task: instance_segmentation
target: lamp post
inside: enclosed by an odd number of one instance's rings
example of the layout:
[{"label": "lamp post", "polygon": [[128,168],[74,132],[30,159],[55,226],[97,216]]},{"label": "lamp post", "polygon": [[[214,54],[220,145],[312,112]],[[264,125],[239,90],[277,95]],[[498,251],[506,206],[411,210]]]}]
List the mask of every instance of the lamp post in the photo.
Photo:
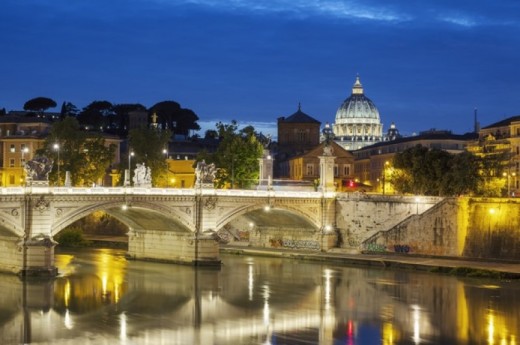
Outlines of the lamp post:
[{"label": "lamp post", "polygon": [[130,187],[131,183],[131,159],[134,155],[134,152],[132,151],[130,151],[128,155],[128,178],[129,176],[128,184]]},{"label": "lamp post", "polygon": [[382,183],[383,182],[382,194],[385,195],[386,185],[386,173],[387,167],[389,164],[389,162],[387,161],[384,162],[383,171]]},{"label": "lamp post", "polygon": [[25,154],[29,152],[29,151],[28,147],[23,147],[21,151],[21,158],[22,176],[22,182],[25,186],[26,183],[25,178]]},{"label": "lamp post", "polygon": [[60,145],[57,143],[56,142],[53,146],[54,150],[58,151],[57,152],[58,160],[57,165],[58,169],[57,174],[57,182],[58,188],[60,185]]},{"label": "lamp post", "polygon": [[508,173],[504,172],[503,175],[505,177],[507,177],[507,194],[509,198],[511,196],[510,183],[510,178],[511,176],[516,177],[516,173],[515,172],[511,173]]},{"label": "lamp post", "polygon": [[166,183],[167,189],[169,186],[169,173],[168,156],[168,151],[166,148],[162,151],[165,156],[166,172]]}]

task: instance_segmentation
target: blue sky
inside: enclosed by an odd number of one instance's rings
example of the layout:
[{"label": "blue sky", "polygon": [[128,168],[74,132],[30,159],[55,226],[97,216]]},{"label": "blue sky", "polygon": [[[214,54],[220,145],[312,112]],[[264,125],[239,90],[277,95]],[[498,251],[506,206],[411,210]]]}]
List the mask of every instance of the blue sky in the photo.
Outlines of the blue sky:
[{"label": "blue sky", "polygon": [[218,121],[236,119],[242,124],[252,124],[264,131],[275,126],[277,117],[293,114],[301,101],[303,111],[322,122],[333,122],[337,108],[350,93],[356,74],[360,75],[366,94],[378,107],[385,130],[393,121],[405,135],[435,127],[461,133],[473,130],[473,110],[477,106],[480,123],[485,125],[520,113],[520,2],[513,0],[489,1],[445,0],[398,1],[366,0],[349,1],[331,0],[312,1],[308,0],[178,0],[1,0],[0,5],[0,106],[10,110],[21,109],[28,99],[39,96],[50,97],[58,103],[69,101],[81,108],[95,100],[107,100],[113,103],[141,103],[148,107],[162,100],[174,100],[197,113],[204,128]]}]

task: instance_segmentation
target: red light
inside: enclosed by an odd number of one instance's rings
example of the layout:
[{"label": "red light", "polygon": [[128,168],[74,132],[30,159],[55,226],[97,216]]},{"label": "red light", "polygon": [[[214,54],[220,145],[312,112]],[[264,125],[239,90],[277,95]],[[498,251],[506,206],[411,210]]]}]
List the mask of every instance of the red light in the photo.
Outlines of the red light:
[{"label": "red light", "polygon": [[348,321],[347,326],[347,333],[348,337],[352,337],[354,332],[353,326],[353,322],[352,321]]}]

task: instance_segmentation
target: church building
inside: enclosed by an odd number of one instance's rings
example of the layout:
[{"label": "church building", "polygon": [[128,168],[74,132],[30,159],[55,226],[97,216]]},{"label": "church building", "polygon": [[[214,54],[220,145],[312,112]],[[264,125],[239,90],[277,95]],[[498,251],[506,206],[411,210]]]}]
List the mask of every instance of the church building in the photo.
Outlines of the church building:
[{"label": "church building", "polygon": [[347,150],[352,151],[383,141],[383,126],[381,122],[379,112],[376,106],[369,98],[365,96],[363,87],[358,76],[353,86],[351,95],[341,104],[336,113],[335,122],[333,125],[333,130],[335,137],[334,141]]}]

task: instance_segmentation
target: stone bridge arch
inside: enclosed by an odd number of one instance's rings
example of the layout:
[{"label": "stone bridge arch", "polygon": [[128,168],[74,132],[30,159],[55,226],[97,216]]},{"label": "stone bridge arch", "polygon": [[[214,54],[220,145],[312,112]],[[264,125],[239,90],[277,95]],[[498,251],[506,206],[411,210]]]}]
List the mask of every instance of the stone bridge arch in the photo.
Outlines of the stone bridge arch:
[{"label": "stone bridge arch", "polygon": [[126,225],[132,230],[142,231],[151,230],[172,231],[193,233],[193,224],[180,217],[175,217],[175,211],[167,204],[138,200],[131,203],[124,199],[122,200],[108,200],[101,203],[97,201],[88,203],[84,203],[76,208],[69,208],[65,210],[58,205],[55,206],[56,220],[52,225],[50,233],[53,237],[66,227],[83,218],[97,211],[103,211],[114,217]]},{"label": "stone bridge arch", "polygon": [[315,227],[317,231],[324,227],[324,221],[329,219],[324,219],[323,200],[320,198],[309,199],[303,198],[293,198],[289,197],[281,198],[276,198],[267,196],[263,198],[253,197],[219,198],[217,205],[217,215],[214,229],[217,231],[223,228],[225,225],[239,217],[254,211],[269,209],[270,210],[280,210],[285,211],[300,218]]}]

